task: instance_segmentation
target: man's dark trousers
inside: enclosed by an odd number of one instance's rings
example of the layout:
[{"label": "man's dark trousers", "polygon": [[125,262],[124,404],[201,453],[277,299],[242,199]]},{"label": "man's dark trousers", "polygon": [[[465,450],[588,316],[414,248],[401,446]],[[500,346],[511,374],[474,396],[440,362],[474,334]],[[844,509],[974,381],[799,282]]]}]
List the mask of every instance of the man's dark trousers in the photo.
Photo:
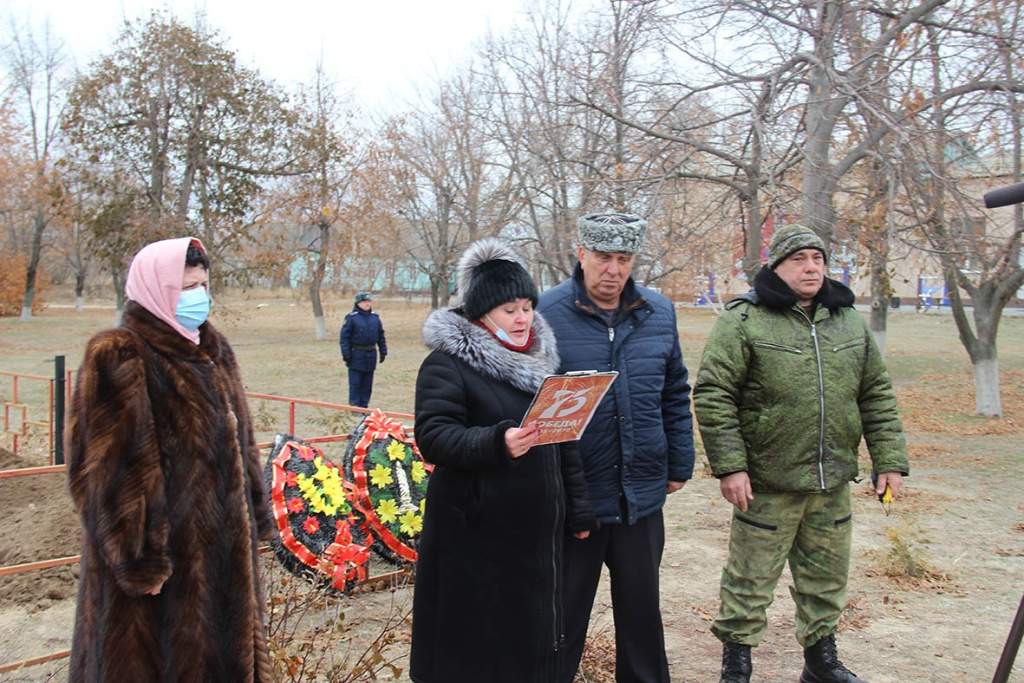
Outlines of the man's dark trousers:
[{"label": "man's dark trousers", "polygon": [[349,394],[349,405],[363,407],[368,407],[371,395],[373,383],[374,371],[365,372],[349,368],[348,372]]},{"label": "man's dark trousers", "polygon": [[565,627],[566,640],[561,655],[559,679],[562,683],[571,683],[581,659],[591,612],[603,564],[608,566],[611,578],[611,591],[616,638],[616,682],[621,683],[670,683],[659,600],[659,569],[664,546],[664,527],[662,511],[660,510],[632,524],[608,524],[591,533],[590,537],[581,541],[570,536],[565,546],[564,587]]}]

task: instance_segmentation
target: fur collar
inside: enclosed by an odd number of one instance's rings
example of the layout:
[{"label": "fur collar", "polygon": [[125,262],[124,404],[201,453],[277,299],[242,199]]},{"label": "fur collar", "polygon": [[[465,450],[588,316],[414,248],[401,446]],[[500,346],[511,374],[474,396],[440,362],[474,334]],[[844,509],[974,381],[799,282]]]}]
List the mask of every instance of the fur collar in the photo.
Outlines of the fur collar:
[{"label": "fur collar", "polygon": [[422,334],[424,343],[432,350],[443,352],[464,362],[475,370],[496,380],[510,384],[528,393],[535,393],[545,376],[556,373],[560,363],[554,334],[539,313],[535,313],[533,328],[535,339],[533,346],[526,352],[519,353],[505,347],[487,331],[464,317],[458,308],[436,310],[429,315],[424,325]]},{"label": "fur collar", "polygon": [[[765,265],[756,275],[754,281],[754,288],[757,303],[773,309],[787,309],[798,303],[798,297],[773,269]],[[854,305],[855,297],[852,291],[840,282],[826,277],[821,288],[815,298],[816,303],[823,306],[833,313],[842,307],[850,307]]]},{"label": "fur collar", "polygon": [[163,355],[194,361],[212,360],[219,363],[223,354],[229,352],[220,335],[208,321],[200,327],[200,344],[197,346],[182,336],[175,330],[134,301],[128,301],[125,305],[122,318],[122,327],[134,332],[151,347]]}]

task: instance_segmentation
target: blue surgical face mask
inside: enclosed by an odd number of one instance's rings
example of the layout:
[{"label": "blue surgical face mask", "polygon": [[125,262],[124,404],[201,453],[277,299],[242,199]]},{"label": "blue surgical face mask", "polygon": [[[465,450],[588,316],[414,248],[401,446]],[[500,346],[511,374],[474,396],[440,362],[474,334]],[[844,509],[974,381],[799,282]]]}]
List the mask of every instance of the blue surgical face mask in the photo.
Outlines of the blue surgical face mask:
[{"label": "blue surgical face mask", "polygon": [[485,314],[485,317],[490,324],[494,327],[494,335],[500,340],[508,344],[515,345],[515,343],[507,332],[503,328],[499,326],[490,318],[489,314]]},{"label": "blue surgical face mask", "polygon": [[176,310],[176,319],[182,326],[191,331],[196,331],[206,321],[209,314],[211,302],[205,287],[199,286],[191,289],[183,290],[180,294]]}]

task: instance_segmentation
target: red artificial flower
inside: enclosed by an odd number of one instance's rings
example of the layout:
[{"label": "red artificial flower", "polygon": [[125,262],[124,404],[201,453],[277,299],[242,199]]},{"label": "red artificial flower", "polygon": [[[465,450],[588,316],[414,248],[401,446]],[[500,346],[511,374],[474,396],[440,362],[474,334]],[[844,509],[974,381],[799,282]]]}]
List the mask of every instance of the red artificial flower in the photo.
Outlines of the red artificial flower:
[{"label": "red artificial flower", "polygon": [[295,487],[298,485],[297,478],[298,474],[293,471],[287,471],[285,475],[285,481],[284,483],[286,487]]},{"label": "red artificial flower", "polygon": [[303,528],[307,533],[311,535],[317,533],[320,527],[319,521],[315,517],[311,516],[307,516],[307,517],[303,524]]},{"label": "red artificial flower", "polygon": [[305,506],[301,498],[296,497],[289,500],[287,505],[290,512],[295,513],[300,513],[305,510]]}]

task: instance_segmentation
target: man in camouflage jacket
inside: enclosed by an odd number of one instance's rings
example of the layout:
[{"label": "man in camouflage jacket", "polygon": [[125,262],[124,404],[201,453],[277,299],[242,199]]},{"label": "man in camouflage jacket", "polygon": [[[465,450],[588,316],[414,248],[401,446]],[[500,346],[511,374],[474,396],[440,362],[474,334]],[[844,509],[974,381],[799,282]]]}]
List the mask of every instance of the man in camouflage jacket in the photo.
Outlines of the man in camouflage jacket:
[{"label": "man in camouflage jacket", "polygon": [[724,644],[722,683],[748,682],[751,670],[750,649],[761,641],[776,583],[788,558],[793,578],[797,639],[805,649],[801,683],[862,681],[839,662],[833,634],[845,604],[851,540],[850,482],[858,476],[858,447],[863,434],[878,476],[877,492],[897,494],[908,469],[905,442],[890,379],[879,351],[862,317],[853,309],[854,295],[845,285],[825,277],[827,257],[823,241],[809,228],[793,224],[777,231],[769,247],[769,263],[756,275],[753,291],[729,303],[712,331],[704,352],[694,393],[697,418],[708,459],[725,498],[734,505],[728,561],[721,578],[721,609],[711,629]]}]

